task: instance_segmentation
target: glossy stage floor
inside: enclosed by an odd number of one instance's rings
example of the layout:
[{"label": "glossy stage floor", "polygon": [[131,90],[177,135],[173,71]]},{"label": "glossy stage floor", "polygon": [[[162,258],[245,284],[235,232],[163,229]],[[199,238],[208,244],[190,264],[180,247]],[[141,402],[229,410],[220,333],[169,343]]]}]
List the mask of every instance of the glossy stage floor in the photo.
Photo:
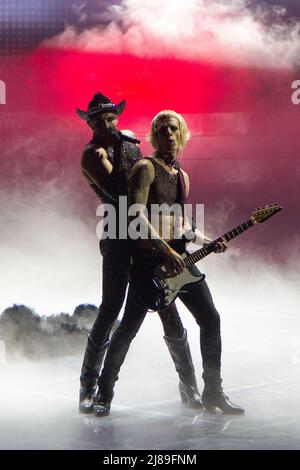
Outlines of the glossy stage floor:
[{"label": "glossy stage floor", "polygon": [[[206,449],[300,449],[300,321],[296,306],[299,302],[295,282],[276,278],[265,273],[249,273],[248,282],[240,282],[238,272],[226,279],[226,285],[222,282],[209,283],[222,319],[224,389],[231,399],[246,409],[245,416],[227,416],[194,411],[183,407],[180,402],[177,376],[163,339],[162,327],[156,314],[149,313],[129,352],[115,389],[115,395],[110,416],[102,419],[78,413],[78,379],[83,350],[75,357],[58,358],[44,362],[27,362],[23,360],[13,363],[3,359],[0,365],[1,378],[0,449],[126,449],[130,450],[147,449],[197,450]],[[184,324],[187,328],[200,390],[202,386],[198,328],[190,314],[179,304]],[[255,289],[251,280],[256,277]]]}]

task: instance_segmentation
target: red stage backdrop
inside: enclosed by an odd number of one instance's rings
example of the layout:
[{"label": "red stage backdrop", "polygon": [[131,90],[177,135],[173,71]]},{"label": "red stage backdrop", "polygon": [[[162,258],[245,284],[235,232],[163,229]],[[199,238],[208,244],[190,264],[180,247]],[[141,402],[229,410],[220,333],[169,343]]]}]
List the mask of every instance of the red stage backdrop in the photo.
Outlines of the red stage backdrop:
[{"label": "red stage backdrop", "polygon": [[300,77],[299,59],[300,55],[298,9],[296,1],[266,2],[237,0],[232,2],[191,0],[185,1],[74,1],[2,1],[1,98],[0,111],[1,157],[0,173],[2,226],[0,238],[5,251],[9,240],[13,256],[13,239],[20,240],[20,219],[24,225],[24,203],[28,194],[32,196],[26,208],[26,215],[35,204],[45,213],[49,210],[65,211],[71,219],[84,221],[92,231],[96,224],[95,209],[97,202],[83,181],[80,171],[81,149],[91,136],[88,129],[75,113],[76,106],[85,109],[94,92],[101,91],[116,101],[125,98],[127,102],[126,110],[120,119],[120,128],[131,128],[141,140],[144,155],[151,151],[146,136],[152,117],[162,109],[174,109],[186,118],[192,134],[191,141],[182,156],[182,167],[190,173],[192,189],[191,202],[205,204],[205,226],[210,235],[217,235],[248,218],[253,208],[275,202],[283,205],[284,211],[270,222],[234,243],[253,257],[286,265],[294,261],[299,249],[300,140],[299,127],[300,106],[297,93]]}]

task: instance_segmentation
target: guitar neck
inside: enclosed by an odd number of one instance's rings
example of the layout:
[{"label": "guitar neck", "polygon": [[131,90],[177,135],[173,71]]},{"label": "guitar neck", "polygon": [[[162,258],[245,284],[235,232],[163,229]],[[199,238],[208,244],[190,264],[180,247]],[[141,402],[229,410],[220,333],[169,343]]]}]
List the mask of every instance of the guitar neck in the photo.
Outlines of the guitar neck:
[{"label": "guitar neck", "polygon": [[249,219],[249,220],[237,226],[231,230],[227,232],[220,237],[214,240],[202,248],[189,255],[185,259],[185,263],[187,267],[190,267],[214,251],[215,244],[221,239],[219,238],[224,238],[227,243],[244,232],[254,225],[253,219]]}]

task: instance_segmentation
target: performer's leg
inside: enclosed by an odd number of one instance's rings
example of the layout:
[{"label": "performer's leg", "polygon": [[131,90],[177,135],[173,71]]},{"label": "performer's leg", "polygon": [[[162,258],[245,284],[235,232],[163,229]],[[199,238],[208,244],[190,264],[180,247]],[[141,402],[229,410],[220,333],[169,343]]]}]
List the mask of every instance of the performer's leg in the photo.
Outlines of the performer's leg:
[{"label": "performer's leg", "polygon": [[79,406],[79,411],[82,413],[91,413],[93,410],[93,398],[96,391],[97,385],[97,379],[99,375],[102,365],[104,356],[109,343],[109,341],[105,342],[99,349],[93,341],[89,334],[82,365],[80,379]]},{"label": "performer's leg", "polygon": [[183,326],[175,304],[175,303],[168,308],[158,312],[163,325],[165,334],[164,338],[172,358],[180,380],[179,387],[182,403],[183,403],[192,408],[201,408],[202,404],[196,381],[195,372],[191,354],[187,337],[187,332]]},{"label": "performer's leg", "polygon": [[217,407],[221,409],[224,413],[239,414],[244,413],[244,409],[230,402],[228,398],[224,393],[222,388],[221,369],[221,346],[220,317],[214,305],[210,291],[205,281],[203,281],[198,284],[192,284],[185,287],[186,293],[179,296],[181,300],[193,315],[200,328],[200,343],[203,366],[203,377],[205,385],[202,397],[203,404],[207,409],[212,411]]},{"label": "performer's leg", "polygon": [[102,274],[102,301],[99,308],[99,312],[91,331],[91,336],[95,344],[100,346],[108,340],[108,336],[111,329],[120,312],[125,299],[126,291],[129,279],[130,259],[131,259],[130,246],[127,240],[105,240],[100,242],[101,253],[103,257]]},{"label": "performer's leg", "polygon": [[98,390],[94,400],[94,405],[93,409],[95,414],[100,417],[107,416],[110,411],[111,402],[114,395],[114,387],[115,383],[118,379],[118,373],[125,359],[128,350],[132,341],[136,335],[145,317],[147,310],[137,299],[134,294],[133,289],[129,288],[124,315],[120,324],[112,336],[110,346],[106,356],[103,368],[98,381]]},{"label": "performer's leg", "polygon": [[93,411],[93,396],[96,390],[98,377],[101,369],[106,350],[109,344],[109,333],[122,307],[125,298],[128,281],[130,261],[130,250],[117,240],[100,242],[101,252],[103,256],[103,297],[99,312],[90,334],[84,356],[80,378],[80,387],[79,408],[80,412],[89,413]]}]

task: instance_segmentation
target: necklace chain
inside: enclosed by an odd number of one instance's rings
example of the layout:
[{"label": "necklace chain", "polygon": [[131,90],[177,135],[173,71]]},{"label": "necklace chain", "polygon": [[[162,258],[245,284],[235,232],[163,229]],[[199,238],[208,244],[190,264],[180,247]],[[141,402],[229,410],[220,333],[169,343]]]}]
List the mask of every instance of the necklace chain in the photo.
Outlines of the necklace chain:
[{"label": "necklace chain", "polygon": [[179,169],[179,164],[177,160],[173,160],[169,161],[166,159],[165,159],[163,154],[156,153],[157,157],[161,159],[164,163],[164,164],[170,168],[173,168],[177,170]]}]

